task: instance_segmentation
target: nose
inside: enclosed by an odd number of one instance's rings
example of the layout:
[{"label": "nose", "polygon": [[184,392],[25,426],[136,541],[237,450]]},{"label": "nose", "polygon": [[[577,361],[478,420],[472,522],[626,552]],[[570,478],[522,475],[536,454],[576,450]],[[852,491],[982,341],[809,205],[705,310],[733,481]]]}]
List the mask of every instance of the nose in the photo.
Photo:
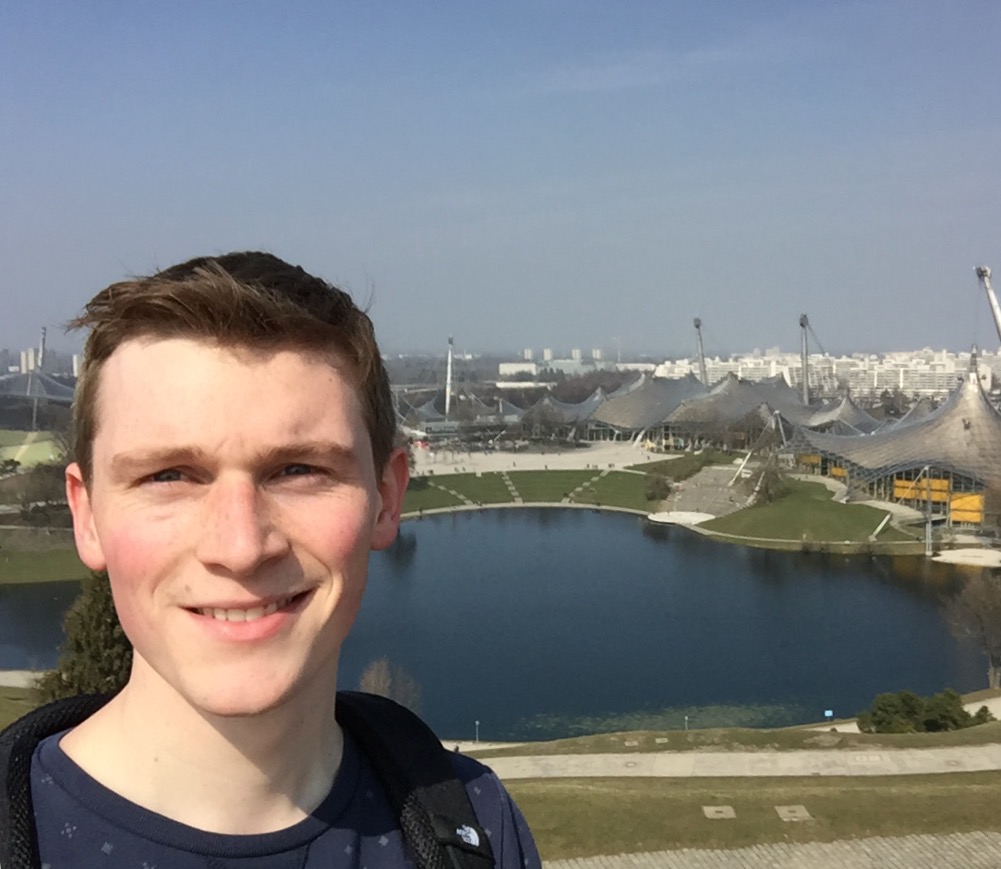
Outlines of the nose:
[{"label": "nose", "polygon": [[235,574],[248,574],[265,562],[281,556],[288,551],[289,541],[274,521],[264,497],[252,479],[227,479],[219,478],[211,482],[203,504],[205,510],[199,518],[201,524],[196,555],[203,564],[220,568]]}]

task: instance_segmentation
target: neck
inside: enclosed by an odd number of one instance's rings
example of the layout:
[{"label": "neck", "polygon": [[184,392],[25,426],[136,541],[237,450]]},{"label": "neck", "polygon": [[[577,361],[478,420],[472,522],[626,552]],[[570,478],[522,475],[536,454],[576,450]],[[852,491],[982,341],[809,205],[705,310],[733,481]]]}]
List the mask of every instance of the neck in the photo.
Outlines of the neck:
[{"label": "neck", "polygon": [[103,785],[136,804],[197,829],[226,834],[266,833],[288,827],[307,817],[327,796],[341,761],[344,737],[334,718],[335,688],[327,682],[320,697],[304,691],[276,708],[250,716],[213,716],[195,708],[153,673],[151,678],[138,678],[135,670],[128,686],[103,709],[65,736],[60,745],[70,758]]}]

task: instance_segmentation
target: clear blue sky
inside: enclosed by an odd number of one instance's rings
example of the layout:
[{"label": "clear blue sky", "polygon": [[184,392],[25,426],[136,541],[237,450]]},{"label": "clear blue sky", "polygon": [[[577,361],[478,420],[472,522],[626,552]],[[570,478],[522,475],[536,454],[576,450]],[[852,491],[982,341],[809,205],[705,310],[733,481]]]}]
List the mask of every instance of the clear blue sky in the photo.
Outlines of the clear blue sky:
[{"label": "clear blue sky", "polygon": [[998,344],[972,268],[980,262],[1001,266],[1001,2],[954,0],[615,2],[581,0],[394,2],[74,2],[0,0],[0,348],[33,342],[41,324],[56,329],[108,282],[207,253],[264,247],[345,287],[367,302],[386,350],[442,349],[448,333],[463,350],[615,347],[673,355],[691,351],[691,318],[702,317],[710,353],[798,343],[797,315],[805,311],[829,352]]}]

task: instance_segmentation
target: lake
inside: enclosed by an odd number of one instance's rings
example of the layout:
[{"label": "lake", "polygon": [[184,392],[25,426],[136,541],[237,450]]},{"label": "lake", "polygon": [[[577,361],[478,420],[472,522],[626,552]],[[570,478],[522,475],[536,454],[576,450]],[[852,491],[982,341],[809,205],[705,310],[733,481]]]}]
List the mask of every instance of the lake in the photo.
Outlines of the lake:
[{"label": "lake", "polygon": [[[421,687],[421,711],[437,731],[447,738],[472,738],[478,719],[481,739],[541,739],[596,731],[659,727],[703,727],[731,724],[773,726],[821,720],[827,708],[846,718],[868,705],[876,693],[907,688],[926,695],[950,687],[965,692],[986,686],[986,664],[978,650],[955,640],[942,617],[942,603],[961,586],[965,569],[917,558],[853,557],[773,552],[715,543],[685,529],[654,526],[637,516],[586,510],[507,509],[438,515],[405,524],[394,548],[373,556],[368,592],[356,625],[342,653],[341,687],[354,688],[365,665],[381,656],[404,668]],[[73,584],[0,587],[0,668],[52,665],[60,616],[73,596]]]}]

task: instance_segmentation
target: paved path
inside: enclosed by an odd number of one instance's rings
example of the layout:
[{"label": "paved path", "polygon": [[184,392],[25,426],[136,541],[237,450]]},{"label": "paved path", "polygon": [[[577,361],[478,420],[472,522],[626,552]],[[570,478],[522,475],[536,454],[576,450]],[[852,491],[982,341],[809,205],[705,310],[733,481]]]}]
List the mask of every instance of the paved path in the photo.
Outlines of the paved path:
[{"label": "paved path", "polygon": [[668,459],[670,455],[656,454],[631,444],[619,442],[598,442],[586,447],[548,452],[465,451],[414,449],[416,470],[418,474],[431,473],[435,475],[468,472],[491,472],[517,470],[595,469],[599,470],[622,469],[629,465]]},{"label": "paved path", "polygon": [[998,869],[1001,865],[1001,833],[988,832],[941,835],[915,835],[889,838],[881,837],[826,843],[761,845],[729,850],[691,849],[550,861],[545,864],[548,869],[856,869],[948,869],[955,866],[964,869]]},{"label": "paved path", "polygon": [[26,688],[31,686],[33,682],[41,673],[27,670],[0,670],[0,687],[9,687]]},{"label": "paved path", "polygon": [[741,752],[737,751],[678,751],[487,758],[485,762],[504,780],[564,777],[722,777],[878,776],[969,772],[1001,770],[1001,743],[981,746],[916,749],[857,750],[850,749]]}]

